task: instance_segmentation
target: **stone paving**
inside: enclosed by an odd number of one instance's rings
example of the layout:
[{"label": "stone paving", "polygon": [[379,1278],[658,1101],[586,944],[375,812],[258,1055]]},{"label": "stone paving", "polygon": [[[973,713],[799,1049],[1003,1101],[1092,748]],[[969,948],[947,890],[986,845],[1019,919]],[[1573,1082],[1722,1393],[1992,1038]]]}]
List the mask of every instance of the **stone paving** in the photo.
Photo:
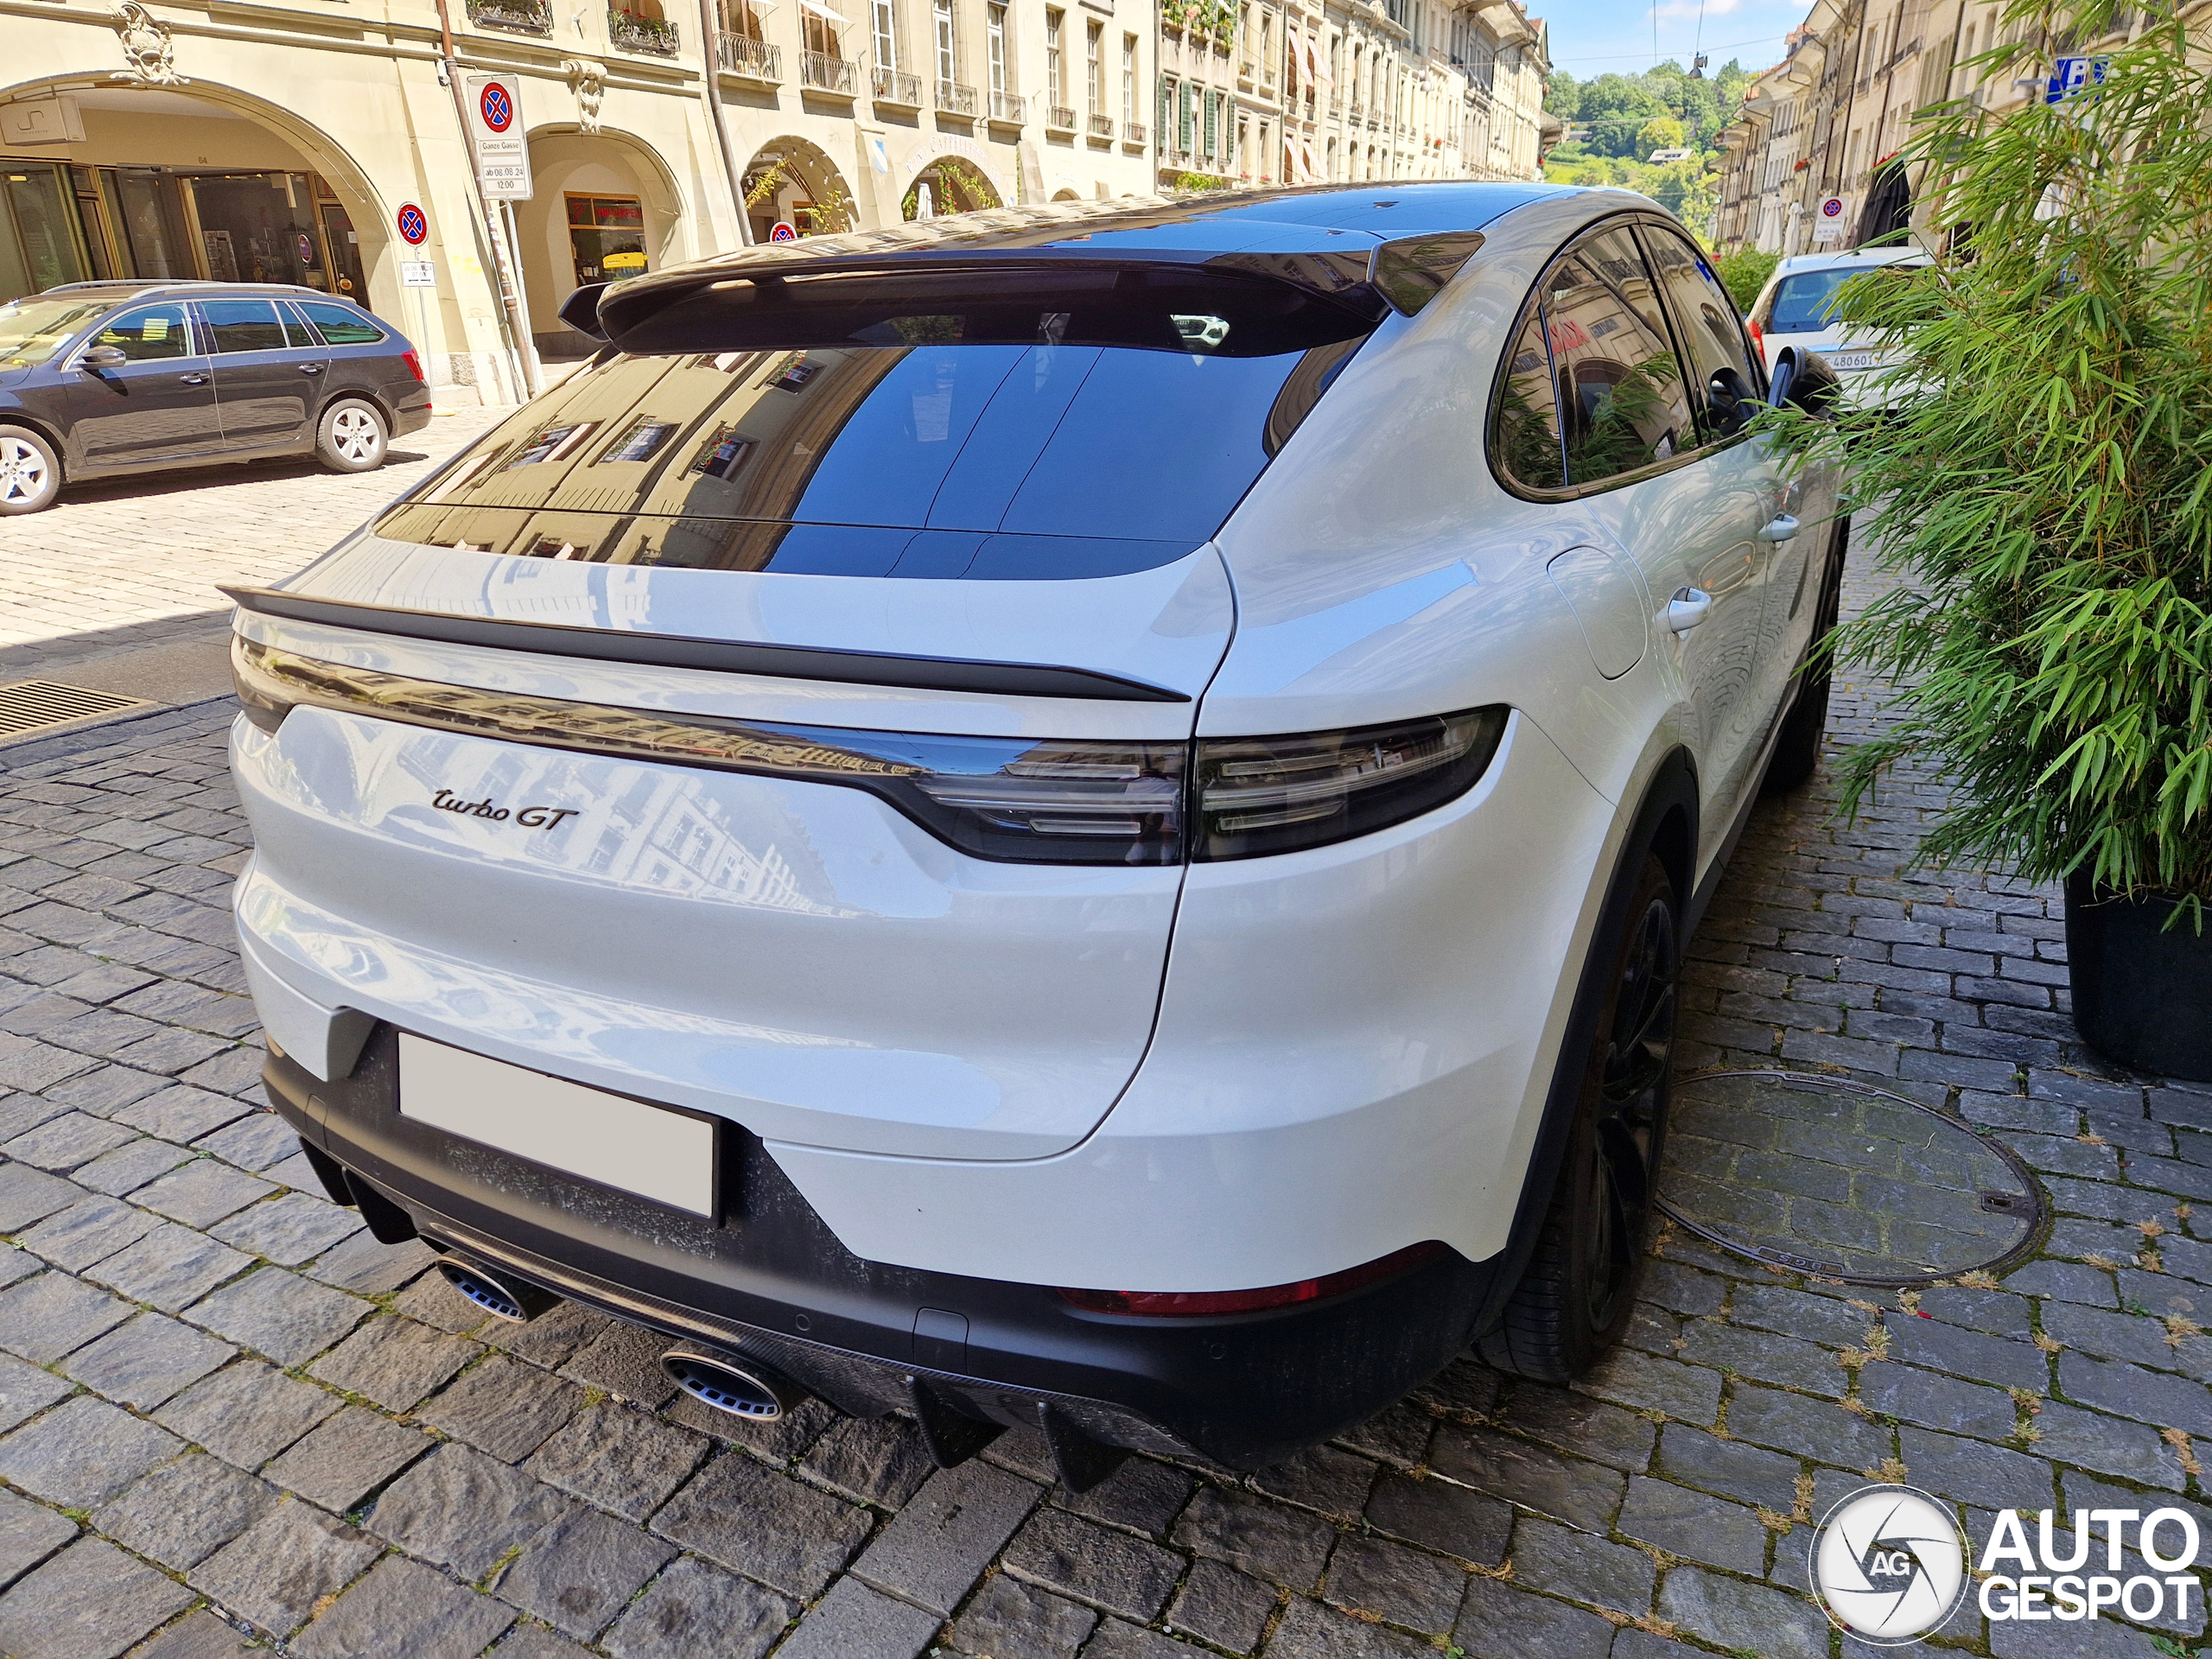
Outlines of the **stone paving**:
[{"label": "stone paving", "polygon": [[435,416],[428,429],[394,439],[387,467],[357,475],[328,473],[310,458],[204,467],[69,486],[54,506],[35,516],[10,519],[0,542],[7,561],[10,597],[0,616],[0,681],[43,674],[99,652],[173,642],[226,627],[228,607],[215,589],[218,583],[264,582],[295,571],[453,452],[512,410],[467,407]]},{"label": "stone paving", "polygon": [[[2116,1073],[2080,1047],[2069,1019],[2056,899],[1997,878],[1899,873],[1917,825],[1944,804],[1940,778],[1904,779],[1853,828],[1831,822],[1825,785],[1762,808],[1695,946],[1682,1062],[1853,1074],[1940,1106],[2012,1145],[2038,1171],[2057,1212],[2041,1255],[2005,1279],[1881,1295],[1752,1267],[1662,1230],[1628,1345],[1577,1389],[1533,1387],[1465,1361],[1383,1416],[1294,1463],[1245,1478],[1140,1458],[1080,1497],[1052,1485],[1039,1443],[1011,1433],[963,1468],[936,1471],[905,1420],[848,1421],[817,1403],[758,1429],[671,1400],[650,1335],[570,1306],[521,1326],[486,1323],[431,1274],[423,1247],[382,1248],[325,1198],[255,1084],[261,1045],[234,956],[226,893],[248,842],[222,761],[225,710],[201,707],[0,753],[0,1651],[21,1659],[213,1659],[273,1644],[297,1656],[911,1659],[925,1653],[1095,1659],[1406,1659],[1441,1650],[1488,1659],[1864,1659],[1803,1594],[1809,1520],[1866,1478],[1908,1478],[1963,1509],[2186,1506],[2211,1526],[2212,1344],[2194,1317],[2212,1296],[2211,1092]],[[2201,1591],[2177,1625],[1985,1624],[1969,1605],[1941,1642],[1994,1656],[2182,1654],[2202,1631]],[[1847,743],[1882,716],[1871,689],[1839,687],[1834,738]]]}]

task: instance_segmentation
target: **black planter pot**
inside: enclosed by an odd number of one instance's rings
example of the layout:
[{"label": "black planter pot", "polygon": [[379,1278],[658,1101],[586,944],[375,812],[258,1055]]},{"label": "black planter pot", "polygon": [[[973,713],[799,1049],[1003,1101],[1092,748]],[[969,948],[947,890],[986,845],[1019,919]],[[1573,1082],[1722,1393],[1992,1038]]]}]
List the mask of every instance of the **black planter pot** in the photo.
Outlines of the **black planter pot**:
[{"label": "black planter pot", "polygon": [[2099,891],[2079,873],[2067,881],[2066,932],[2075,1019],[2084,1039],[2101,1052],[2137,1070],[2184,1079],[2212,1082],[2212,916],[2201,934],[2186,914],[2168,930],[2172,899],[2149,896],[2129,899]]}]

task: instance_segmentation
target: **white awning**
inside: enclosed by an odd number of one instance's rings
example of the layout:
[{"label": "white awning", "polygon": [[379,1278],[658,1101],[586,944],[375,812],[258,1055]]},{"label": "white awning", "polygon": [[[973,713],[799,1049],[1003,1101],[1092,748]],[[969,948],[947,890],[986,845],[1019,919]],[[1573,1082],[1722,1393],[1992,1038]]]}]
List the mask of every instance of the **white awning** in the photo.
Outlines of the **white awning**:
[{"label": "white awning", "polygon": [[1326,54],[1321,48],[1320,43],[1314,35],[1308,34],[1306,37],[1306,48],[1308,65],[1313,79],[1318,82],[1333,86],[1333,78],[1329,70]]},{"label": "white awning", "polygon": [[848,29],[851,27],[849,20],[817,0],[798,0],[802,10],[821,18],[840,29]]}]

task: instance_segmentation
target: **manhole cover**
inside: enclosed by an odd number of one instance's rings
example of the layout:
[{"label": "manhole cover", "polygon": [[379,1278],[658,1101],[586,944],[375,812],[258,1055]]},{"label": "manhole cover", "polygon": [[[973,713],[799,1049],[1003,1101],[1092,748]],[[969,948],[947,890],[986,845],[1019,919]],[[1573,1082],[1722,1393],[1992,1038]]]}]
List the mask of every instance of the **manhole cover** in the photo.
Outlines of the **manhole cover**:
[{"label": "manhole cover", "polygon": [[1657,1198],[1660,1210],[1681,1225],[1730,1251],[1796,1271],[1865,1285],[1906,1285],[1995,1267],[2025,1250],[2044,1219],[2040,1191],[2025,1166],[2005,1147],[1976,1135],[1954,1117],[1861,1083],[1782,1071],[1713,1072],[1676,1081]]}]

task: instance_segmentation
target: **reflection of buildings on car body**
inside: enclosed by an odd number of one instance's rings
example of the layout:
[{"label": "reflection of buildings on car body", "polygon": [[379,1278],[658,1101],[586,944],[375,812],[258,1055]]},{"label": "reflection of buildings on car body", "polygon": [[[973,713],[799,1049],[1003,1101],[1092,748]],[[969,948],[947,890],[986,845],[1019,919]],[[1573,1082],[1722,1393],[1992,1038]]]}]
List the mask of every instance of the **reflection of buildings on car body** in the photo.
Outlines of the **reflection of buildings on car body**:
[{"label": "reflection of buildings on car body", "polygon": [[[344,0],[342,31],[327,0],[266,0],[246,9],[151,6],[127,0],[111,13],[69,6],[10,16],[0,88],[0,298],[106,276],[296,283],[362,303],[417,340],[442,402],[515,400],[524,350],[556,364],[586,353],[556,312],[572,289],[790,232],[802,236],[1027,201],[1098,199],[1153,191],[1194,172],[1250,181],[1535,175],[1544,73],[1543,29],[1510,0],[1389,0],[1375,10],[1331,0],[1211,0],[1159,12],[1140,0],[613,0],[604,12],[531,0],[445,0],[461,74],[516,76],[534,194],[512,208],[527,316],[512,327],[499,297],[508,221],[478,199],[443,55],[438,0]],[[435,288],[404,288],[402,261],[429,264]],[[420,245],[402,238],[397,219],[410,203],[423,211]]]}]

